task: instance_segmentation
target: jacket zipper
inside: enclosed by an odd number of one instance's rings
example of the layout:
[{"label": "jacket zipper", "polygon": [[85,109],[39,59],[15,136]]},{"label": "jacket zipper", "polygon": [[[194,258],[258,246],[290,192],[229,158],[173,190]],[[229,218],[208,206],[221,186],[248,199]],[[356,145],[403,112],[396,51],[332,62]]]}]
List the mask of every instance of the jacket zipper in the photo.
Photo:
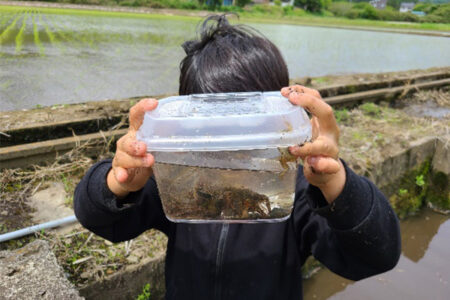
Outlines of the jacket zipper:
[{"label": "jacket zipper", "polygon": [[223,262],[224,252],[229,228],[229,224],[225,222],[222,226],[219,238],[217,253],[216,260],[215,285],[214,294],[214,298],[215,300],[219,300],[221,299],[222,289],[222,285],[221,274]]}]

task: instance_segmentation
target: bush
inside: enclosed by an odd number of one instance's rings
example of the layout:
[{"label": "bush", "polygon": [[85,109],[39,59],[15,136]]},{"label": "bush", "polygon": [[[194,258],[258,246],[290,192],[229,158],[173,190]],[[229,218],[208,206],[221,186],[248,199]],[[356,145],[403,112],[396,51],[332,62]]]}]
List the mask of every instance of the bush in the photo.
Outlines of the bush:
[{"label": "bush", "polygon": [[238,7],[244,7],[246,5],[251,3],[251,0],[236,0],[236,2],[235,2]]},{"label": "bush", "polygon": [[445,23],[450,23],[450,4],[443,4],[445,5],[440,5],[437,9],[432,12],[432,15],[442,17]]},{"label": "bush", "polygon": [[265,14],[274,14],[279,13],[283,10],[279,7],[267,4],[261,4],[259,5],[253,5],[250,9],[251,12],[253,12]]},{"label": "bush", "polygon": [[316,12],[321,12],[322,8],[324,8],[324,1],[320,0],[294,0],[294,6],[299,7],[307,11],[318,13]]},{"label": "bush", "polygon": [[220,11],[225,12],[232,12],[239,13],[244,11],[245,10],[241,7],[237,6],[222,6],[220,9]]},{"label": "bush", "polygon": [[399,20],[400,18],[400,13],[392,7],[388,6],[383,10],[379,10],[378,13],[377,11],[379,19],[382,20],[392,21]]},{"label": "bush", "polygon": [[304,10],[300,8],[296,8],[292,6],[286,6],[282,8],[283,10],[283,14],[287,16],[303,16],[307,14]]},{"label": "bush", "polygon": [[354,4],[353,8],[356,9],[360,9],[362,10],[366,8],[367,7],[371,7],[373,8],[369,3],[365,2],[361,2]]},{"label": "bush", "polygon": [[399,21],[410,22],[418,22],[420,21],[419,17],[413,14],[408,12],[409,13],[400,13],[400,17]]},{"label": "bush", "polygon": [[361,10],[356,9],[352,9],[346,13],[345,16],[346,17],[350,19],[355,19],[359,17],[360,11]]},{"label": "bush", "polygon": [[432,14],[439,6],[439,5],[427,3],[420,3],[416,5],[415,4],[414,10],[417,11],[421,11],[426,13],[427,14]]},{"label": "bush", "polygon": [[332,2],[330,6],[329,7],[329,11],[330,11],[336,16],[342,17],[346,16],[353,7],[353,4],[348,2]]},{"label": "bush", "polygon": [[379,18],[378,14],[376,9],[370,5],[368,6],[366,6],[359,15],[362,18],[374,20],[378,20]]},{"label": "bush", "polygon": [[200,9],[200,4],[197,2],[192,1],[188,1],[186,2],[182,2],[180,6],[180,8],[185,9],[190,9],[194,10],[196,9]]}]

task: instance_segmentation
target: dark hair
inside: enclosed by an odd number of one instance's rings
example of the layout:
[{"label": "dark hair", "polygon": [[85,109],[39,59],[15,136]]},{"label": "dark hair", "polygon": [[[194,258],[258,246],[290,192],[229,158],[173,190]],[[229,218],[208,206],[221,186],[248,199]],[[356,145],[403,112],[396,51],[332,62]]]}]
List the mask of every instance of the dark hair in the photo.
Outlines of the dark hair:
[{"label": "dark hair", "polygon": [[289,84],[289,76],[286,64],[281,54],[275,45],[255,30],[247,26],[239,25],[230,25],[225,15],[213,15],[206,18],[199,29],[199,39],[185,42],[182,46],[187,55],[180,64],[180,80],[179,95],[185,95],[199,93],[268,91],[279,90]]}]

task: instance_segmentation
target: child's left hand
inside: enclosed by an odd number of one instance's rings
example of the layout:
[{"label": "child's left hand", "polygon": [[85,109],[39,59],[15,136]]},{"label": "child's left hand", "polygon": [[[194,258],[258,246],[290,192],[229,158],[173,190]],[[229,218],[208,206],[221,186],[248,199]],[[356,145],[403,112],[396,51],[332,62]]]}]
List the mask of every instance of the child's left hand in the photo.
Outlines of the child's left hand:
[{"label": "child's left hand", "polygon": [[298,85],[295,85],[281,89],[282,95],[288,98],[291,103],[301,106],[306,110],[312,114],[311,125],[312,123],[312,141],[300,146],[293,146],[289,148],[291,154],[299,157],[303,160],[304,164],[303,168],[304,174],[309,183],[319,188],[328,202],[331,203],[337,198],[344,188],[346,176],[344,167],[338,156],[339,152],[338,144],[339,138],[339,130],[331,106],[323,101],[318,91]]}]

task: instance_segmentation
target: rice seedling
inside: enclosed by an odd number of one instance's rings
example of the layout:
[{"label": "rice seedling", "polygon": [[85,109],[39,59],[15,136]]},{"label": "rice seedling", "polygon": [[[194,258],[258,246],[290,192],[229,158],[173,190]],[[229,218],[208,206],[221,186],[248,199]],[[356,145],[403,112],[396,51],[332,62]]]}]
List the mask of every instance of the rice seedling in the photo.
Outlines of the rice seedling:
[{"label": "rice seedling", "polygon": [[6,42],[9,38],[14,30],[15,27],[17,22],[20,20],[18,19],[24,18],[24,14],[20,14],[16,16],[12,21],[0,35],[0,46]]},{"label": "rice seedling", "polygon": [[38,47],[40,55],[43,56],[45,55],[45,49],[41,42],[39,37],[39,33],[36,21],[36,14],[33,14],[32,18],[33,30],[34,42],[37,47]]},{"label": "rice seedling", "polygon": [[55,35],[59,37],[60,40],[67,44],[75,44],[77,48],[78,47],[80,46],[80,42],[74,39],[72,30],[65,28],[61,27],[61,22],[58,22],[52,18],[51,19],[49,15],[46,15],[45,18],[47,22],[51,27],[54,31]]},{"label": "rice seedling", "polygon": [[50,29],[48,25],[48,24],[43,21],[42,16],[40,13],[38,19],[39,24],[41,24],[44,28],[46,34],[51,45],[61,46],[59,44],[59,42],[56,38],[54,34]]},{"label": "rice seedling", "polygon": [[17,14],[3,14],[1,19],[0,20],[0,32],[2,32],[2,28],[16,17],[17,17]]},{"label": "rice seedling", "polygon": [[27,12],[22,20],[22,24],[20,29],[15,39],[16,43],[15,53],[20,53],[23,47],[24,37],[24,32],[27,24],[27,20],[29,17],[28,13]]}]

